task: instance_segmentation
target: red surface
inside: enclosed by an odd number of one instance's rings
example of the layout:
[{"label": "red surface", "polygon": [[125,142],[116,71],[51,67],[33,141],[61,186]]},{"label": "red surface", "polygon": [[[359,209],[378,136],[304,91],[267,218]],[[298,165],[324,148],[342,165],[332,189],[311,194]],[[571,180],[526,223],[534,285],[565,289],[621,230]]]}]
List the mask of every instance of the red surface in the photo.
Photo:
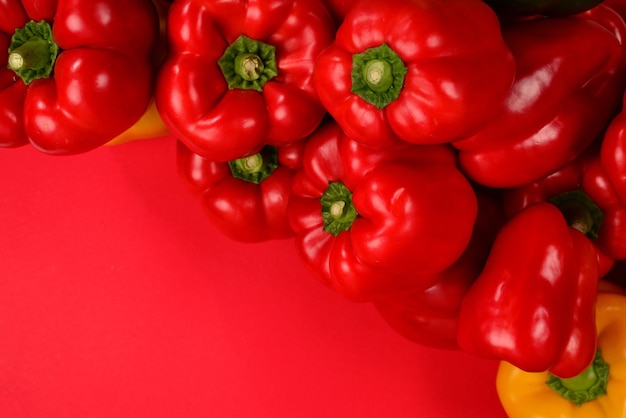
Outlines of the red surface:
[{"label": "red surface", "polygon": [[370,305],[352,303],[325,289],[300,266],[290,240],[259,244],[239,244],[223,238],[205,219],[201,209],[176,177],[173,141],[170,137],[104,148],[74,157],[50,157],[27,147],[0,151],[0,418],[149,417],[271,417],[275,418],[416,417],[505,417],[494,390],[496,363],[464,354],[421,347],[392,332]]}]

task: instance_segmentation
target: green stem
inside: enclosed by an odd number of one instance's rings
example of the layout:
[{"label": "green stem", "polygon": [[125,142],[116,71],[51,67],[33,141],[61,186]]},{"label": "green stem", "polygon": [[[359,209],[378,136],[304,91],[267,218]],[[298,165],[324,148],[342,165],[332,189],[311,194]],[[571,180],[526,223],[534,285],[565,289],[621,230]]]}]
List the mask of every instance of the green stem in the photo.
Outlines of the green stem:
[{"label": "green stem", "polygon": [[597,239],[600,228],[604,218],[604,213],[590,197],[583,191],[583,190],[580,189],[562,193],[548,200],[560,209],[567,221],[569,225],[577,229],[590,238]]},{"label": "green stem", "polygon": [[12,37],[8,52],[9,54],[7,67],[12,70],[23,80],[25,84],[29,84],[33,81],[40,78],[48,78],[52,73],[59,49],[52,36],[52,30],[49,24],[45,21],[36,22],[31,20],[22,28],[18,28]]},{"label": "green stem", "polygon": [[262,62],[261,58],[254,54],[240,54],[235,58],[234,65],[234,71],[245,80],[250,81],[256,80],[261,77],[264,67],[263,60]]},{"label": "green stem", "polygon": [[258,184],[271,175],[278,166],[277,147],[269,146],[265,146],[259,153],[231,161],[228,163],[233,177],[246,181]]},{"label": "green stem", "polygon": [[324,224],[323,230],[330,233],[334,236],[338,235],[342,232],[349,230],[358,214],[352,202],[352,194],[344,184],[340,182],[330,182],[327,188],[320,199]]},{"label": "green stem", "polygon": [[584,403],[592,401],[607,394],[606,389],[608,384],[609,372],[609,366],[603,359],[599,350],[598,350],[594,359],[590,366],[577,376],[570,378],[560,378],[550,374],[546,384],[559,395],[578,406],[580,406]]},{"label": "green stem", "polygon": [[264,84],[277,75],[277,67],[274,47],[265,43],[251,39],[242,35],[226,48],[224,55],[217,61],[220,67],[230,89],[248,89],[262,91]]},{"label": "green stem", "polygon": [[363,78],[367,85],[372,91],[380,93],[387,91],[393,83],[393,74],[391,66],[388,61],[375,59],[366,63],[363,70]]},{"label": "green stem", "polygon": [[352,87],[351,91],[359,96],[364,100],[380,109],[385,107],[398,98],[402,90],[407,69],[400,57],[390,48],[385,43],[377,47],[371,48],[361,53],[353,55],[352,70]]}]

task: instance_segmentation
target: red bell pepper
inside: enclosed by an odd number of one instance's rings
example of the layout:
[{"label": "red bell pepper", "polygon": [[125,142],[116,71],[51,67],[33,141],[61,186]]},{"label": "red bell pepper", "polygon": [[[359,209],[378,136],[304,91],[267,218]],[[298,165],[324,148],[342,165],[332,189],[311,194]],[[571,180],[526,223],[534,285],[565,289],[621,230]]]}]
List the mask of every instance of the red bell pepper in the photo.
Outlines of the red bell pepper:
[{"label": "red bell pepper", "polygon": [[561,212],[554,205],[543,202],[528,207],[507,222],[496,238],[483,270],[468,292],[462,304],[459,320],[458,342],[461,349],[477,355],[506,361],[526,371],[548,371],[560,377],[570,377],[578,374],[588,366],[595,354],[595,340],[594,307],[599,275],[595,248],[581,232],[569,226]]},{"label": "red bell pepper", "polygon": [[[622,203],[626,205],[626,108],[623,106],[621,111],[611,122],[602,139],[602,144],[600,152],[600,158],[602,167],[615,191]],[[623,100],[623,104],[626,104],[626,94],[624,94]]]},{"label": "red bell pepper", "polygon": [[624,49],[614,34],[597,22],[581,16],[572,16],[563,18],[533,19],[519,22],[503,28],[503,35],[517,61],[517,77],[511,93],[498,117],[476,134],[453,143],[459,150],[460,165],[466,174],[478,183],[492,187],[517,187],[548,175],[574,159],[601,135],[619,107],[619,101],[626,85],[626,55]]},{"label": "red bell pepper", "polygon": [[180,141],[177,141],[177,165],[179,174],[187,186],[202,203],[210,221],[223,233],[231,239],[242,242],[259,242],[268,240],[289,238],[294,235],[287,218],[287,205],[291,192],[292,181],[296,170],[301,164],[303,140],[279,147],[266,146],[257,154],[228,162],[210,161],[192,151]]},{"label": "red bell pepper", "polygon": [[345,17],[337,32],[335,41],[316,60],[314,82],[322,102],[346,133],[355,140],[378,147],[394,144],[401,140],[418,144],[444,143],[473,133],[493,118],[500,109],[514,78],[514,60],[501,37],[499,22],[494,12],[480,0],[400,0],[389,2],[363,0],[355,3]]},{"label": "red bell pepper", "polygon": [[[626,23],[624,19],[625,14],[623,14],[606,0],[604,0],[602,3],[584,12],[577,15],[579,17],[586,18],[598,23],[614,34],[614,35],[623,47],[626,40]],[[624,7],[626,7],[626,1],[620,0],[624,2]]]},{"label": "red bell pepper", "polygon": [[602,275],[610,268],[612,263],[602,260],[607,256],[613,259],[626,259],[626,206],[621,202],[601,166],[599,155],[594,147],[566,166],[546,177],[521,187],[507,190],[504,199],[507,212],[510,217],[534,204],[541,202],[550,202],[562,211],[569,225],[581,231],[598,246]]},{"label": "red bell pepper", "polygon": [[621,16],[626,19],[626,0],[603,0],[602,4],[614,10]]},{"label": "red bell pepper", "polygon": [[506,221],[500,198],[479,188],[477,192],[478,204],[478,214],[471,240],[463,255],[449,268],[439,273],[431,280],[436,283],[427,289],[405,294],[393,295],[373,302],[377,311],[391,328],[406,338],[418,344],[444,349],[458,349],[457,336],[458,319],[461,305],[466,293],[481,271],[493,240],[499,229]]},{"label": "red bell pepper", "polygon": [[196,153],[210,160],[224,162],[256,153],[265,145],[281,145],[302,139],[312,133],[320,123],[326,112],[319,99],[311,81],[315,57],[333,40],[335,27],[332,16],[321,0],[259,0],[226,2],[219,0],[180,0],[173,3],[168,14],[169,54],[160,71],[156,95],[157,108],[170,131]]},{"label": "red bell pepper", "polygon": [[132,126],[145,112],[151,100],[156,69],[152,60],[159,30],[158,12],[151,0],[103,1],[77,0],[40,1],[34,0],[8,0],[0,3],[0,50],[5,51],[0,56],[0,146],[11,147],[30,143],[40,151],[52,154],[73,154],[91,150],[108,142]]},{"label": "red bell pepper", "polygon": [[296,247],[303,261],[323,283],[352,300],[373,300],[383,295],[428,288],[433,285],[432,275],[449,267],[461,256],[469,242],[477,212],[476,197],[471,185],[456,167],[456,160],[451,147],[442,145],[422,146],[403,145],[383,150],[375,150],[347,137],[335,122],[329,121],[308,139],[304,152],[302,169],[296,174],[288,207],[290,223],[296,234]]}]

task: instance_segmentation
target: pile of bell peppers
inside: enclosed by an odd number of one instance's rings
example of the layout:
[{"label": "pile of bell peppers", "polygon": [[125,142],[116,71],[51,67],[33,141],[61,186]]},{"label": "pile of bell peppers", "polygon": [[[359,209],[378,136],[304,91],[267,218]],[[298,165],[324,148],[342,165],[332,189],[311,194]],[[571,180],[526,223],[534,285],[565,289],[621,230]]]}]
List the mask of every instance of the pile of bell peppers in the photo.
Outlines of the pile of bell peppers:
[{"label": "pile of bell peppers", "polygon": [[[625,296],[617,296],[626,286],[626,69],[626,0],[261,0],[99,0],[5,0],[0,6],[0,147],[30,146],[52,155],[78,154],[104,146],[165,136],[175,141],[175,157],[181,182],[195,196],[217,231],[245,243],[291,239],[303,264],[321,284],[349,301],[371,304],[393,331],[415,343],[441,349],[458,350],[503,362],[496,382],[504,408],[513,417],[588,416],[626,417],[626,382],[620,374],[626,365]],[[553,397],[552,416],[535,405]]]}]

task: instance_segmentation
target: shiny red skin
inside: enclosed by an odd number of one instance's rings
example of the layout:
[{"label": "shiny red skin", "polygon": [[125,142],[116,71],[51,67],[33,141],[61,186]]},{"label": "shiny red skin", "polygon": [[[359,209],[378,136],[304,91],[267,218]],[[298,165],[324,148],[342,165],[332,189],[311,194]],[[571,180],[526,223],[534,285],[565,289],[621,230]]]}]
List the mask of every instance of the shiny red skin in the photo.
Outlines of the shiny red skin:
[{"label": "shiny red skin", "polygon": [[578,231],[568,226],[561,212],[551,203],[538,203],[525,209],[506,223],[496,238],[483,270],[468,292],[463,302],[459,319],[458,343],[462,350],[480,356],[506,361],[525,371],[534,372],[553,370],[560,377],[572,377],[583,371],[594,357],[596,337],[594,304],[599,278],[596,252],[589,240]]},{"label": "shiny red skin", "polygon": [[624,0],[604,0],[602,4],[616,11],[622,18],[626,19],[626,1]]},{"label": "shiny red skin", "polygon": [[[389,2],[363,0],[355,3],[346,15],[337,32],[335,41],[321,54],[316,63],[314,82],[323,103],[347,134],[355,140],[377,147],[392,145],[402,140],[418,144],[443,143],[469,135],[479,129],[496,115],[511,86],[514,76],[514,61],[500,34],[500,26],[496,15],[486,4],[477,0],[400,0]],[[352,55],[383,44],[387,44],[403,61],[408,70],[400,96],[380,110],[352,92]]]},{"label": "shiny red skin", "polygon": [[[158,38],[159,22],[157,11],[151,0],[130,0],[122,2],[114,0],[7,0],[0,3],[0,71],[0,147],[15,147],[30,143],[40,151],[51,154],[74,154],[88,151],[101,146],[129,128],[143,115],[152,98],[156,69],[151,59]],[[37,80],[26,86],[7,66],[9,41],[15,30],[24,26],[30,20],[45,20],[52,25],[53,37],[60,49],[51,77]]]},{"label": "shiny red skin", "polygon": [[[157,108],[167,127],[194,152],[213,161],[229,161],[257,152],[264,144],[281,145],[301,139],[312,133],[326,114],[311,81],[315,57],[333,40],[335,25],[332,17],[321,0],[228,0],[182,0],[173,2],[168,15],[168,28],[169,54],[159,73],[156,95]],[[237,89],[230,89],[217,62],[224,52],[240,35],[275,46],[278,75],[268,81],[261,91]]]},{"label": "shiny red skin", "polygon": [[[457,168],[454,154],[451,148],[443,145],[423,146],[404,145],[381,151],[366,147],[346,136],[335,122],[329,121],[308,139],[303,158],[303,167],[296,175],[288,208],[290,223],[296,234],[296,248],[305,265],[312,270],[320,281],[349,299],[367,301],[390,294],[428,288],[433,285],[432,275],[449,267],[461,256],[469,242],[477,211],[476,196],[470,184]],[[352,194],[352,201],[359,216],[348,229],[335,236],[324,230],[320,198],[331,182],[341,181]]]},{"label": "shiny red skin", "polygon": [[[611,122],[603,136],[600,154],[601,165],[622,203],[626,205],[626,111],[622,110]],[[626,93],[624,96],[624,103],[626,103]]]},{"label": "shiny red skin", "polygon": [[573,284],[576,290],[573,306],[571,307],[569,324],[565,326],[567,334],[564,345],[557,359],[548,370],[554,375],[563,378],[568,378],[576,376],[583,372],[591,363],[596,353],[597,347],[597,339],[592,338],[597,335],[595,317],[596,298],[598,291],[600,273],[598,264],[596,260],[596,250],[587,238],[576,230],[570,228],[570,232],[577,259],[573,261],[577,266],[576,282]]},{"label": "shiny red skin", "polygon": [[505,221],[505,216],[500,199],[493,193],[477,190],[478,214],[471,240],[463,255],[452,266],[436,275],[435,284],[427,289],[405,294],[394,295],[374,302],[377,311],[391,328],[409,340],[422,345],[437,348],[454,350],[458,349],[457,336],[458,320],[462,302],[467,292],[482,270],[491,245],[495,236]]},{"label": "shiny red skin", "polygon": [[562,18],[532,19],[515,23],[503,28],[503,35],[518,63],[516,82],[499,115],[491,123],[474,135],[453,143],[460,150],[459,161],[464,172],[476,182],[491,187],[517,187],[545,177],[574,159],[601,135],[617,110],[626,84],[626,57],[624,49],[613,32],[587,17],[572,16]]},{"label": "shiny red skin", "polygon": [[180,141],[177,141],[177,164],[178,172],[184,183],[201,202],[210,221],[222,233],[235,241],[251,243],[290,238],[294,235],[287,218],[287,204],[289,200],[295,170],[300,166],[303,145],[303,141],[290,144],[278,148],[278,166],[268,177],[258,184],[234,177],[227,162],[210,161],[192,151]]},{"label": "shiny red skin", "polygon": [[[599,258],[608,257],[614,259],[626,259],[626,207],[619,199],[607,176],[601,166],[598,153],[591,149],[574,161],[548,176],[526,185],[516,188],[506,190],[504,200],[507,213],[511,216],[534,204],[546,201],[562,193],[581,189],[604,214],[604,218],[598,232],[598,239],[594,240],[600,252]],[[611,263],[602,262],[601,274],[606,273],[607,269],[611,267]]]},{"label": "shiny red skin", "polygon": [[626,40],[626,23],[624,20],[626,9],[626,2],[620,0],[618,1],[625,3],[620,7],[614,2],[603,0],[603,2],[591,9],[579,14],[578,17],[586,18],[598,23],[614,34],[614,35],[623,47]]}]

